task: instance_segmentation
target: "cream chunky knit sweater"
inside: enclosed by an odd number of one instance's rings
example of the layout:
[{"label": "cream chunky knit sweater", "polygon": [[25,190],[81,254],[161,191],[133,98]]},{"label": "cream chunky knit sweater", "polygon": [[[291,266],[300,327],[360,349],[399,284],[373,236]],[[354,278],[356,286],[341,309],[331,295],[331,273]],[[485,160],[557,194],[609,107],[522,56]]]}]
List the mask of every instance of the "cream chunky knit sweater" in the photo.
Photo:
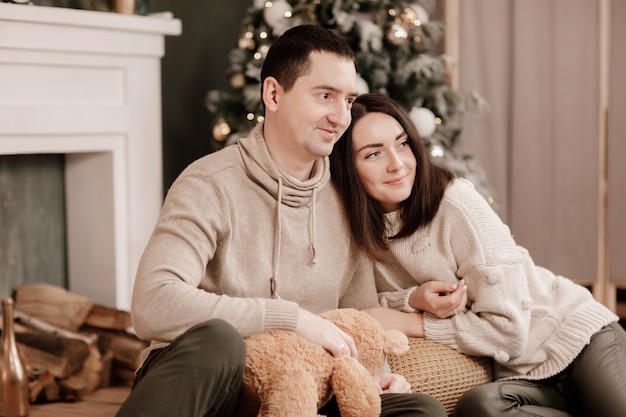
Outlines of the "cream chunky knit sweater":
[{"label": "cream chunky knit sweater", "polygon": [[[568,366],[589,342],[591,336],[605,325],[618,320],[617,316],[593,298],[588,290],[572,281],[535,265],[527,251],[515,243],[509,229],[467,180],[457,179],[449,185],[435,218],[426,228],[421,229],[411,237],[390,241],[390,264],[376,266],[376,277],[381,305],[407,311],[415,311],[408,304],[409,296],[418,285],[431,280],[454,282],[463,277],[468,287],[468,306],[465,312],[447,319],[440,319],[428,313],[424,313],[424,329],[426,338],[442,343],[467,354],[493,357],[495,361],[495,376],[499,379],[523,378],[536,380],[553,376]],[[391,234],[398,231],[399,224],[398,212],[386,215]]]},{"label": "cream chunky knit sweater", "polygon": [[296,329],[299,306],[317,314],[340,307],[366,308],[378,305],[371,262],[352,244],[338,196],[329,179],[328,158],[317,160],[309,180],[301,182],[283,173],[271,160],[259,125],[250,135],[234,145],[204,157],[191,164],[177,179],[168,192],[162,212],[140,262],[135,283],[131,313],[134,327],[139,337],[154,341],[153,346],[162,346],[195,324],[218,317],[229,322],[244,336],[272,329]]}]

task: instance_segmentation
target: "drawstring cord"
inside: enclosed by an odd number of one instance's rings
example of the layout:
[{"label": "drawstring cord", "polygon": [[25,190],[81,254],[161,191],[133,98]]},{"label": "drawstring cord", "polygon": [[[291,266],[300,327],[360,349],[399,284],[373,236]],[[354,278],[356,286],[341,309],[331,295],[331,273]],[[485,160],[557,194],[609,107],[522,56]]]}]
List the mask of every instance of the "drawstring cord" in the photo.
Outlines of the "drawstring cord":
[{"label": "drawstring cord", "polygon": [[314,265],[317,261],[316,257],[315,236],[315,219],[316,199],[318,187],[314,186],[312,194],[312,200],[310,212],[310,230],[311,242],[309,246],[309,264]]},{"label": "drawstring cord", "polygon": [[277,299],[281,299],[277,292],[278,263],[280,256],[282,232],[281,213],[282,199],[283,187],[282,178],[279,176],[278,181],[277,208],[276,212],[277,218],[277,233],[275,233],[275,238],[273,266],[273,275],[270,280],[270,286],[271,294],[272,298]]},{"label": "drawstring cord", "polygon": [[[275,234],[275,247],[273,261],[273,275],[270,279],[270,285],[271,297],[275,299],[281,299],[277,291],[278,268],[280,256],[282,239],[282,219],[281,214],[283,187],[282,178],[278,177],[278,184],[277,206],[276,215],[277,231]],[[315,265],[317,261],[316,255],[315,216],[318,187],[317,186],[313,188],[312,195],[312,201],[310,205],[309,224],[311,240],[309,247],[309,264]]]}]

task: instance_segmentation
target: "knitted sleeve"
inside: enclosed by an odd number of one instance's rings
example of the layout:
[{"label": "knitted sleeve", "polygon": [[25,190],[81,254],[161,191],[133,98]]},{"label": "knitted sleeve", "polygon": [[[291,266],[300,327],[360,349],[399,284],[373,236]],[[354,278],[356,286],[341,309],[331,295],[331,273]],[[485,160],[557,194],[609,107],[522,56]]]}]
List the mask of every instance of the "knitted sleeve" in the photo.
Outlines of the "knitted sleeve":
[{"label": "knitted sleeve", "polygon": [[412,286],[405,289],[401,289],[396,291],[382,291],[378,294],[380,306],[384,307],[389,308],[409,313],[413,313],[419,311],[410,306],[409,301],[411,294],[419,287],[415,286]]},{"label": "knitted sleeve", "polygon": [[295,329],[298,316],[298,307],[296,303],[284,300],[232,297],[203,290],[198,287],[206,272],[206,265],[214,256],[221,238],[228,226],[227,209],[219,189],[209,178],[199,175],[185,174],[180,176],[169,191],[160,217],[142,257],[136,277],[131,312],[134,327],[140,337],[149,340],[169,342],[189,328],[201,322],[216,318],[224,319],[233,325],[243,336],[274,328]]},{"label": "knitted sleeve", "polygon": [[481,195],[467,181],[457,181],[440,210],[445,222],[443,241],[449,244],[450,252],[458,265],[457,276],[464,279],[468,287],[468,309],[463,313],[448,319],[440,319],[428,313],[424,314],[424,328],[426,337],[453,347],[465,353],[493,357],[500,362],[504,362],[521,354],[527,340],[530,323],[531,300],[528,287],[528,276],[538,273],[526,250],[516,244],[509,230]]}]

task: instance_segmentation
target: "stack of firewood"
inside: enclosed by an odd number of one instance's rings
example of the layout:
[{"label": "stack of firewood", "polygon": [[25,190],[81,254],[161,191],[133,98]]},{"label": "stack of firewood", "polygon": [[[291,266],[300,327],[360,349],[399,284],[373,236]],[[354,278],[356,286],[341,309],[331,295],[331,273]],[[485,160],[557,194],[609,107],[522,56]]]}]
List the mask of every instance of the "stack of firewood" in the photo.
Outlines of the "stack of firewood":
[{"label": "stack of firewood", "polygon": [[129,313],[111,308],[94,304],[87,298],[59,287],[46,284],[26,284],[17,289],[15,297],[15,317],[16,339],[28,372],[31,402],[74,401],[99,388],[115,385],[131,385],[134,377],[134,372],[139,365],[141,352],[147,347],[147,342],[139,339],[132,331]]}]

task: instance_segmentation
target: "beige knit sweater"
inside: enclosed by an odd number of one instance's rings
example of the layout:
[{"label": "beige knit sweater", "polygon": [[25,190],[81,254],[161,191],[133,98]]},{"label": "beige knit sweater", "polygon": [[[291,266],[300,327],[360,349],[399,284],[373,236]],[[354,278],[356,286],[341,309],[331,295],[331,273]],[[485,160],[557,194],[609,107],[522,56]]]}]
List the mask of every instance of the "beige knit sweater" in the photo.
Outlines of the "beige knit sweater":
[{"label": "beige knit sweater", "polygon": [[140,262],[134,287],[131,313],[134,328],[140,337],[158,342],[168,342],[195,324],[218,317],[229,322],[244,336],[272,329],[296,329],[299,306],[317,314],[340,307],[366,308],[378,305],[371,262],[352,244],[338,195],[329,181],[329,167],[327,158],[317,161],[310,179],[303,183],[283,173],[271,160],[259,125],[249,137],[232,146],[204,157],[191,164],[173,184],[167,195],[162,212]]},{"label": "beige knit sweater", "polygon": [[[424,329],[426,338],[442,343],[467,354],[493,357],[495,361],[495,376],[500,379],[526,378],[536,380],[553,376],[568,366],[589,342],[591,336],[605,325],[619,319],[611,311],[595,300],[587,289],[567,279],[535,265],[527,251],[515,243],[509,229],[468,181],[457,178],[447,189],[439,210],[432,222],[411,237],[390,241],[391,261],[389,265],[377,265],[376,278],[381,304],[405,311],[415,311],[408,304],[409,295],[420,284],[432,280],[454,282],[463,277],[468,287],[468,307],[465,313],[446,319],[440,319],[429,313],[424,313]],[[387,218],[391,234],[399,228],[399,213],[390,213]]]}]

